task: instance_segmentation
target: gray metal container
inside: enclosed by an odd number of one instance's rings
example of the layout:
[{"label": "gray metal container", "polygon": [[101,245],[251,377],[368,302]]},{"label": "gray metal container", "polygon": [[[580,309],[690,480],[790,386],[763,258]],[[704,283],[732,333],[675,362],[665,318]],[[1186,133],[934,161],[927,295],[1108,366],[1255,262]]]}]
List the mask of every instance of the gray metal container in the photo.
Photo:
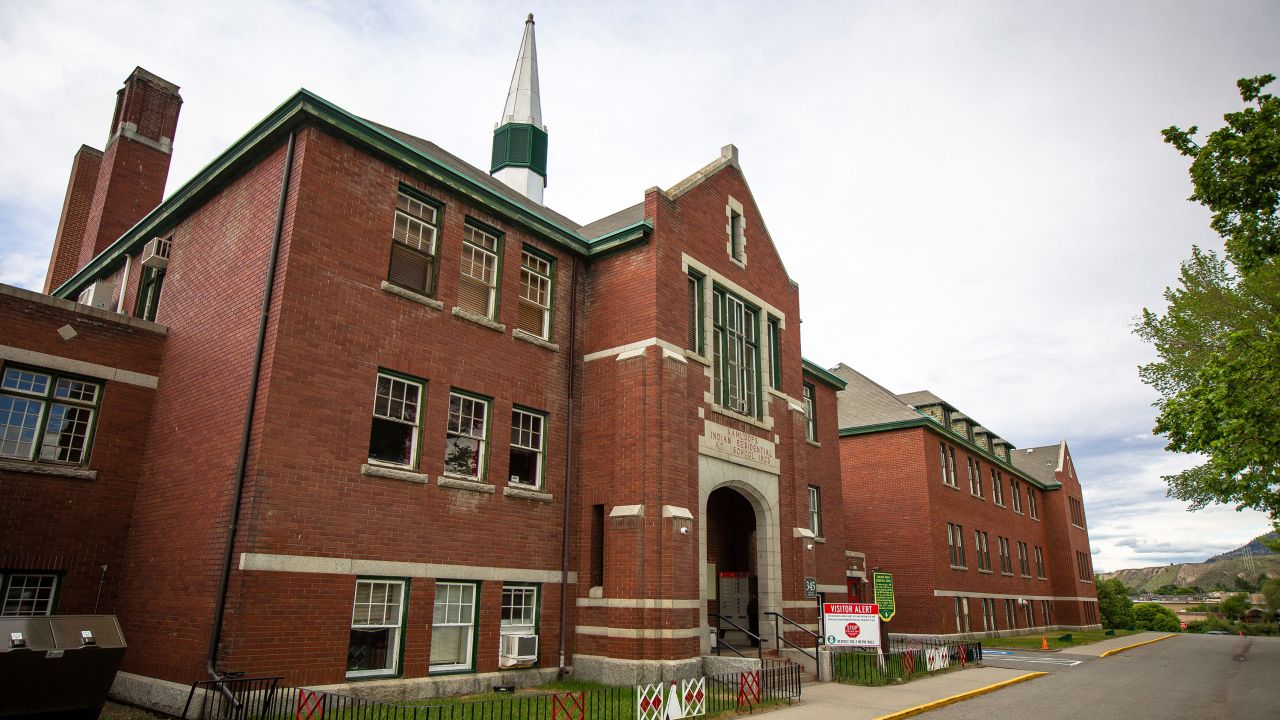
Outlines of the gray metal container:
[{"label": "gray metal container", "polygon": [[98,718],[126,649],[122,632],[114,615],[64,615],[60,616],[17,617],[0,617],[0,718],[33,717],[49,720]]}]

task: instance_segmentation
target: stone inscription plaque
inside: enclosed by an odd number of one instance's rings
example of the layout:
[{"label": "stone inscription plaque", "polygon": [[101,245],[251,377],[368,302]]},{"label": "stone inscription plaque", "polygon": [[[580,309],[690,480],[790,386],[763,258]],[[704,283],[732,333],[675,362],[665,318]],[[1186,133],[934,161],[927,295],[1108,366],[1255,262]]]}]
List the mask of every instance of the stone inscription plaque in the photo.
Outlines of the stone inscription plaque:
[{"label": "stone inscription plaque", "polygon": [[705,424],[705,431],[699,442],[700,449],[709,454],[731,461],[741,461],[745,464],[766,469],[770,469],[776,472],[779,465],[773,442],[745,432],[714,423],[708,420]]}]

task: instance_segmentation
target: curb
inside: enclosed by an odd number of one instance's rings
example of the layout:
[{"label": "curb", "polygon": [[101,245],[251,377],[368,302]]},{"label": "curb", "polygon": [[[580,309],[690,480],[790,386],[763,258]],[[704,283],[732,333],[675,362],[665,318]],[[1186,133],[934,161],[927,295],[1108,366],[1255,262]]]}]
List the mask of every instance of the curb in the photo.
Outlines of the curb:
[{"label": "curb", "polygon": [[1168,639],[1178,636],[1176,634],[1171,634],[1157,638],[1110,650],[1101,653],[1098,657],[1103,658],[1124,652],[1131,649]]},{"label": "curb", "polygon": [[878,717],[874,720],[895,720],[912,716],[998,690],[1008,686],[1045,676],[1048,672],[1032,672],[1014,678],[947,697],[903,710]]}]

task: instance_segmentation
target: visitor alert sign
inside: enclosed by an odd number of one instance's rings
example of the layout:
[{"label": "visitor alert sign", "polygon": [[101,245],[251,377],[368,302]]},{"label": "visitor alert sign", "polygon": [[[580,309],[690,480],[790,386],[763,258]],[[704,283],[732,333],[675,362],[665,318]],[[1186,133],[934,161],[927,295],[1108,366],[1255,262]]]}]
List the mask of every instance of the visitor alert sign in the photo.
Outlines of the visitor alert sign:
[{"label": "visitor alert sign", "polygon": [[823,603],[825,638],[825,644],[832,646],[857,647],[880,647],[880,623],[879,608],[877,604],[839,603]]}]

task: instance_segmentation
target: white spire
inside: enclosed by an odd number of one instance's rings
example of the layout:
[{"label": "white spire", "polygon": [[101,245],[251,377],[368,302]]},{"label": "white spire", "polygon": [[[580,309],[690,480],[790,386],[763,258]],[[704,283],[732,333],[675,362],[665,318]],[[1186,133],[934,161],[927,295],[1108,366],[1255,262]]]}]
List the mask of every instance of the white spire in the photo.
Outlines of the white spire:
[{"label": "white spire", "polygon": [[529,123],[543,129],[541,113],[536,48],[534,34],[534,19],[531,12],[527,18],[515,69],[512,78],[500,125],[510,123]]}]

